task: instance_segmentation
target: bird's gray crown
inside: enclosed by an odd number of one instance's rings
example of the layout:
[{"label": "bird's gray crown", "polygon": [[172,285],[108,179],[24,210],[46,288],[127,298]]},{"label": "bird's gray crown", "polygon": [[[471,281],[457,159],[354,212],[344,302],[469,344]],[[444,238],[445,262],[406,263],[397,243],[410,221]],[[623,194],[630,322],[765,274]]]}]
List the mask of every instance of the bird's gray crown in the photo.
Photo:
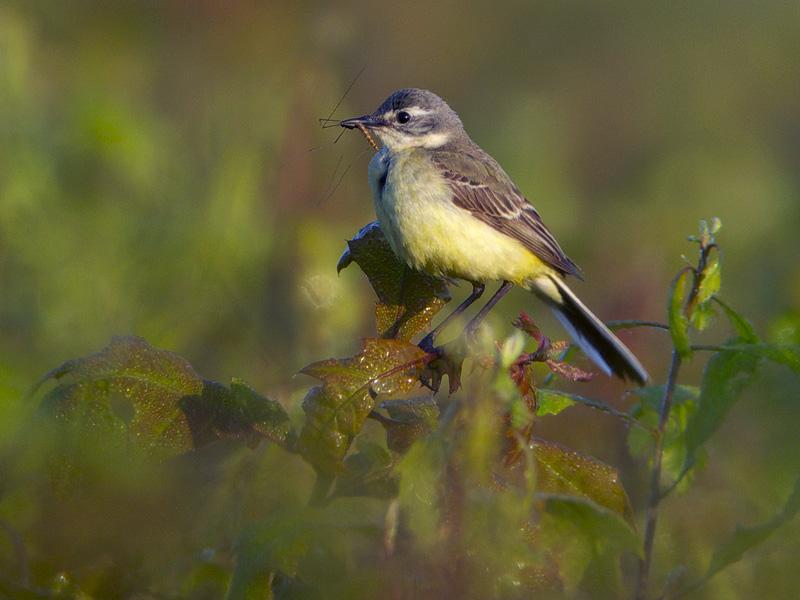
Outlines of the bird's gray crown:
[{"label": "bird's gray crown", "polygon": [[394,92],[380,105],[376,111],[377,114],[383,114],[390,111],[414,107],[418,107],[427,110],[436,110],[445,109],[452,110],[442,98],[430,91],[417,88],[404,88]]}]

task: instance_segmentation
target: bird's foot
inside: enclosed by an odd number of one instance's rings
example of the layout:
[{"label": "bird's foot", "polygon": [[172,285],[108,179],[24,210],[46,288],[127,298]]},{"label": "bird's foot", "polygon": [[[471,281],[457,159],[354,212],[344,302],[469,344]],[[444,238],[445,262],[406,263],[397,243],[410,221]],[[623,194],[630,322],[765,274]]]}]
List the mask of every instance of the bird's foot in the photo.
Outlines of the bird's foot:
[{"label": "bird's foot", "polygon": [[461,372],[466,353],[465,345],[458,339],[443,346],[427,348],[423,347],[421,342],[420,347],[428,353],[431,357],[420,375],[420,382],[435,393],[439,391],[443,377],[447,375],[449,383],[448,390],[451,395],[461,387]]}]

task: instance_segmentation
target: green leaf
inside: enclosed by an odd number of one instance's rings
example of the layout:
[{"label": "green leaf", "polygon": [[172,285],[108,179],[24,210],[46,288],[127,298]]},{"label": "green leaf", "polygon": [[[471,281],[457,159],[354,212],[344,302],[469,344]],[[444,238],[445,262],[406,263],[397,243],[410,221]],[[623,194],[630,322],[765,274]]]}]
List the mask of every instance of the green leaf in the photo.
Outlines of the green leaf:
[{"label": "green leaf", "polygon": [[131,337],[114,337],[108,346],[96,354],[66,362],[50,375],[59,382],[43,399],[42,408],[45,413],[91,428],[109,427],[128,432],[130,439],[140,446],[156,452],[176,453],[190,449],[193,443],[189,426],[180,404],[182,398],[203,394],[204,381],[184,359],[173,353],[154,348],[141,338]]},{"label": "green leaf", "polygon": [[558,414],[570,406],[574,405],[576,401],[572,395],[555,390],[541,388],[537,390],[537,407],[536,416],[553,415]]},{"label": "green leaf", "polygon": [[422,439],[412,446],[399,463],[397,469],[400,476],[400,490],[398,499],[408,527],[413,534],[417,543],[423,548],[429,548],[439,540],[439,532],[442,516],[442,499],[445,482],[444,472],[447,461],[447,450],[444,440],[435,434]]},{"label": "green leaf", "polygon": [[576,451],[536,437],[531,443],[537,471],[537,490],[541,492],[564,494],[587,499],[603,507],[616,513],[632,523],[633,515],[629,499],[621,483],[618,471],[610,466]]},{"label": "green leaf", "polygon": [[388,451],[381,446],[373,442],[359,443],[359,451],[345,458],[343,471],[337,479],[334,496],[346,497],[359,496],[366,496],[378,498],[393,498],[398,494],[399,488],[398,478],[393,470],[394,464],[391,456]]},{"label": "green leaf", "polygon": [[215,382],[205,381],[201,395],[184,397],[180,400],[180,405],[188,421],[195,447],[199,447],[218,439],[233,437],[243,439],[251,445],[256,445],[263,437],[289,450],[293,450],[296,436],[287,413],[278,402],[263,397],[238,379],[233,379],[229,388]]},{"label": "green leaf", "polygon": [[321,380],[324,385],[310,389],[303,403],[306,419],[298,440],[298,447],[302,455],[319,473],[332,474],[339,472],[344,458],[354,437],[361,429],[365,420],[374,407],[376,396],[410,391],[419,385],[418,378],[425,352],[416,346],[401,340],[377,339],[365,339],[361,352],[352,358],[344,359],[331,359],[314,363],[306,367],[301,372]]},{"label": "green leaf", "polygon": [[353,571],[356,559],[355,548],[362,552],[366,541],[371,544],[381,539],[386,511],[386,502],[362,498],[340,498],[321,508],[311,507],[290,503],[284,508],[273,510],[265,520],[247,524],[234,545],[235,563],[227,596],[227,600],[247,600],[255,598],[307,598],[351,598]]},{"label": "green leaf", "polygon": [[168,455],[186,451],[224,437],[242,438],[252,445],[264,437],[287,447],[291,446],[293,435],[288,417],[280,404],[262,397],[239,380],[234,380],[230,388],[201,378],[187,361],[174,353],[154,348],[140,337],[114,337],[108,346],[96,354],[66,362],[48,375],[59,383],[42,399],[42,412],[80,427],[119,433],[131,442],[150,452]]},{"label": "green leaf", "polygon": [[800,344],[754,344],[754,351],[762,355],[769,360],[788,367],[797,373],[800,373]]},{"label": "green leaf", "polygon": [[290,576],[296,575],[300,561],[308,552],[319,532],[319,519],[310,518],[302,512],[298,515],[291,511],[284,511],[263,523],[249,527],[240,537],[236,544],[236,562],[226,598],[230,600],[243,600],[251,598],[271,598],[272,575],[277,571]]},{"label": "green leaf", "polygon": [[[673,391],[672,405],[667,423],[664,437],[662,467],[665,478],[671,483],[677,481],[681,474],[686,458],[686,446],[685,431],[689,420],[695,411],[700,394],[699,387],[678,384]],[[640,387],[632,392],[639,398],[639,402],[632,410],[633,416],[650,430],[655,430],[658,424],[660,407],[665,385]],[[633,456],[652,460],[655,439],[651,432],[640,428],[631,428],[627,439],[629,450]]]},{"label": "green leaf", "polygon": [[339,272],[352,262],[356,262],[368,278],[379,300],[376,306],[376,324],[379,337],[409,340],[428,329],[433,317],[450,299],[445,281],[412,269],[396,257],[376,221],[366,226],[350,241],[337,266]]},{"label": "green leaf", "polygon": [[[636,410],[647,409],[657,412],[659,411],[664,392],[665,385],[655,385],[651,386],[645,386],[632,390],[631,393],[640,399],[640,407]],[[697,386],[693,386],[681,384],[676,384],[672,396],[672,406],[681,406],[685,404],[695,402],[698,398],[700,394],[700,390]],[[635,416],[639,417],[638,412]]]},{"label": "green leaf", "polygon": [[[619,586],[619,567],[617,559],[622,552],[641,553],[641,543],[635,529],[618,514],[587,499],[559,494],[537,494],[537,498],[543,503],[540,531],[541,540],[555,555],[561,579],[569,596],[573,596],[580,583],[587,579],[595,580],[587,583],[586,588],[607,589]],[[596,580],[603,580],[601,586]]]},{"label": "green leaf", "polygon": [[723,310],[735,331],[740,341],[746,343],[757,343],[759,338],[751,324],[742,316],[732,308],[717,297],[713,299]]},{"label": "green leaf", "polygon": [[683,471],[688,470],[695,463],[699,449],[718,429],[742,391],[753,379],[757,372],[761,357],[756,353],[744,351],[726,351],[715,354],[708,362],[704,371],[698,408],[690,418],[686,428],[686,459],[684,463]]},{"label": "green leaf", "polygon": [[439,415],[439,407],[431,396],[417,398],[383,401],[380,406],[388,412],[389,418],[378,419],[386,430],[387,445],[390,450],[401,454],[406,452],[416,440],[428,434],[436,428]]},{"label": "green leaf", "polygon": [[762,361],[766,359],[788,367],[796,372],[800,372],[800,345],[760,343],[752,325],[727,305],[715,298],[727,315],[739,337],[725,345],[725,350],[717,353],[710,359],[705,368],[698,409],[691,417],[686,427],[686,457],[681,473],[682,477],[696,462],[700,448],[709,439],[722,423],[743,389],[753,380]]},{"label": "green leaf", "polygon": [[746,353],[769,360],[776,363],[787,367],[796,372],[800,372],[800,344],[785,344],[757,343],[749,344],[729,343],[721,347],[726,351]]},{"label": "green leaf", "polygon": [[689,326],[689,322],[684,311],[689,285],[688,283],[691,276],[691,271],[687,269],[681,272],[673,282],[670,291],[668,311],[668,320],[673,343],[680,356],[684,358],[690,356],[691,352],[688,330]]},{"label": "green leaf", "polygon": [[691,312],[691,324],[697,331],[703,331],[709,327],[713,323],[716,316],[716,312],[713,306],[710,302],[704,302],[704,303],[696,305]]},{"label": "green leaf", "polygon": [[719,257],[715,254],[707,263],[700,275],[697,294],[695,300],[698,305],[703,304],[710,300],[713,296],[717,294],[721,285],[721,269]]},{"label": "green leaf", "polygon": [[712,557],[705,576],[689,588],[693,590],[704,584],[716,574],[728,566],[741,560],[745,553],[769,538],[777,529],[795,517],[800,510],[800,478],[795,483],[794,488],[781,511],[772,518],[762,524],[745,527],[739,526],[726,542],[716,549]]}]

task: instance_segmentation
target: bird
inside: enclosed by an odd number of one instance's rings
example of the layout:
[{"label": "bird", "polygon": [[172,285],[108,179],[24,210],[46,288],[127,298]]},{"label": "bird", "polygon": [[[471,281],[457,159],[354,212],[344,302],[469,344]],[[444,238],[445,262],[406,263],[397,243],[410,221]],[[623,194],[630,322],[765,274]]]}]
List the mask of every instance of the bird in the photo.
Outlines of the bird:
[{"label": "bird", "polygon": [[538,213],[497,161],[470,138],[458,114],[438,95],[422,88],[403,88],[392,93],[372,113],[339,121],[340,127],[365,131],[378,139],[382,145],[369,162],[368,176],[378,222],[393,252],[410,267],[436,277],[465,280],[473,285],[471,294],[418,344],[422,349],[433,351],[436,337],[448,323],[481,297],[488,282],[502,281],[498,290],[467,325],[466,334],[473,337],[483,318],[514,285],[530,291],[547,304],[576,344],[605,373],[644,385],[650,377],[638,359],[601,320],[590,311],[565,282],[567,275],[583,279],[580,268],[566,255]]}]

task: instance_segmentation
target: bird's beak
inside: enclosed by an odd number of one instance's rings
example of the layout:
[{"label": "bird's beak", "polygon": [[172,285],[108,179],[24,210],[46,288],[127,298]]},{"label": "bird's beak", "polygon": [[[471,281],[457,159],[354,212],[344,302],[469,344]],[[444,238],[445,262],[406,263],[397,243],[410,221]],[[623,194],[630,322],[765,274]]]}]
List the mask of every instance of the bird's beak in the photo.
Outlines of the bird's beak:
[{"label": "bird's beak", "polygon": [[385,122],[380,118],[373,115],[365,115],[361,116],[340,121],[339,125],[344,128],[353,129],[360,126],[370,129],[384,126]]}]

